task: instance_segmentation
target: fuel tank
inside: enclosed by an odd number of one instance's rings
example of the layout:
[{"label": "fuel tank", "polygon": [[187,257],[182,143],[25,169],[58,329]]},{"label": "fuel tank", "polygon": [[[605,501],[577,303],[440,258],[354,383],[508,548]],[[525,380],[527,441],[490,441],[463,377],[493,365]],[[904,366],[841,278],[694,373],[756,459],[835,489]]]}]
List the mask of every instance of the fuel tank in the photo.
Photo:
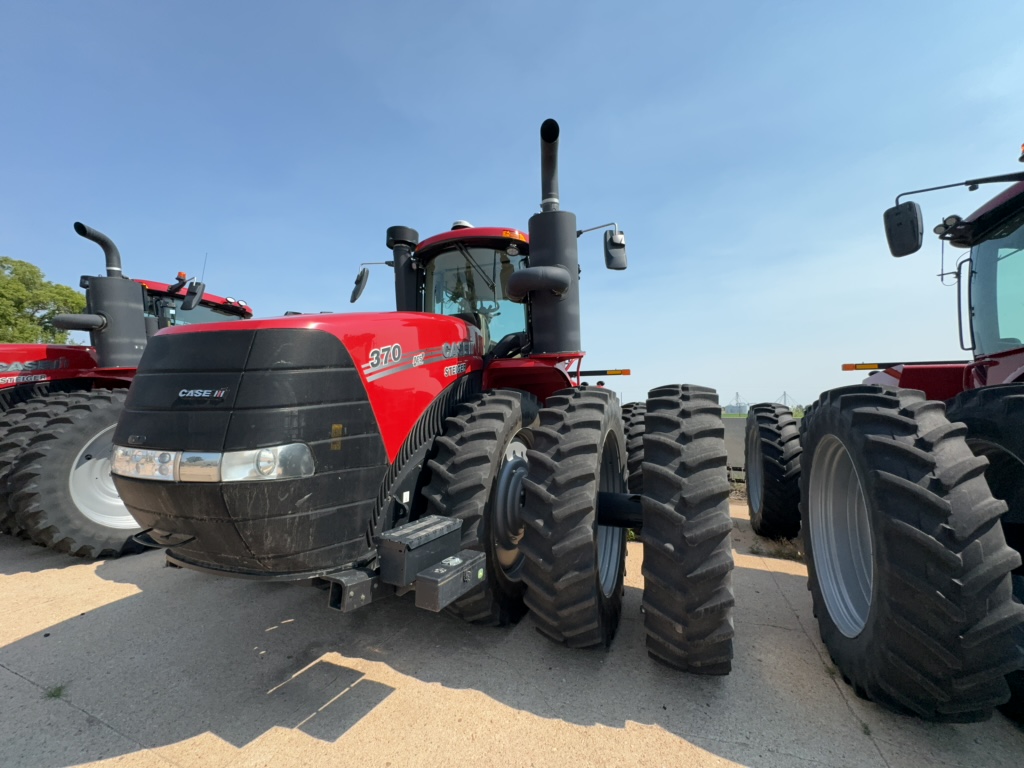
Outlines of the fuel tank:
[{"label": "fuel tank", "polygon": [[[115,434],[114,480],[122,499],[141,526],[153,530],[155,539],[171,544],[171,558],[185,565],[253,578],[305,578],[364,563],[375,558],[374,530],[386,484],[394,480],[396,463],[409,454],[408,443],[432,438],[416,425],[462,378],[482,369],[483,342],[476,328],[459,319],[416,313],[308,315],[166,329],[152,338],[141,361]],[[308,457],[297,470],[266,476],[238,462],[266,462],[283,446],[295,446]],[[164,475],[142,471],[149,461],[162,463]]]}]

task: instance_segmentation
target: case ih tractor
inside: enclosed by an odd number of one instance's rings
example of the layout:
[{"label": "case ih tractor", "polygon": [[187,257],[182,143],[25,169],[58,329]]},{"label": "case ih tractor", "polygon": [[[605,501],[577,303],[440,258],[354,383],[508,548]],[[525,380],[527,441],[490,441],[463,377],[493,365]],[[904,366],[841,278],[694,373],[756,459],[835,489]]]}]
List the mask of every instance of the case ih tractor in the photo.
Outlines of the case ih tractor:
[{"label": "case ih tractor", "polygon": [[[515,229],[457,227],[421,242],[409,227],[391,227],[386,235],[394,270],[397,313],[296,315],[225,325],[168,329],[155,336],[144,356],[115,435],[114,479],[124,501],[151,538],[166,546],[169,563],[213,573],[262,580],[318,581],[329,589],[329,606],[347,612],[389,594],[413,591],[417,605],[437,612],[446,608],[474,623],[514,624],[529,608],[543,634],[575,648],[608,645],[616,629],[622,605],[626,528],[643,526],[646,623],[649,653],[671,666],[709,674],[728,673],[732,655],[731,545],[724,433],[715,392],[700,387],[667,386],[652,391],[646,405],[646,433],[629,454],[619,401],[611,390],[579,386],[581,363],[578,236],[575,214],[559,209],[557,173],[558,123],[550,119],[541,126],[542,210],[529,220],[529,236]],[[605,231],[605,263],[612,269],[626,268],[624,234]],[[642,459],[643,494],[628,492],[626,466]]]},{"label": "case ih tractor", "polygon": [[181,274],[173,284],[128,279],[123,276],[119,251],[107,236],[78,222],[74,231],[101,246],[106,257],[106,276],[84,276],[80,279],[88,300],[85,315],[57,315],[53,324],[64,329],[90,331],[91,346],[27,344],[0,344],[0,530],[26,535],[39,544],[82,557],[116,556],[140,548],[131,538],[141,529],[121,503],[109,475],[111,439],[138,362],[150,336],[165,326],[245,319],[253,314],[245,303],[204,293],[204,285]]},{"label": "case ih tractor", "polygon": [[[770,403],[752,407],[747,422],[748,499],[754,531],[769,537],[802,535],[812,595],[822,637],[842,675],[858,693],[890,707],[932,719],[972,720],[986,716],[995,705],[1019,720],[1024,714],[1024,573],[1024,319],[1024,172],[963,182],[971,188],[990,182],[1018,182],[966,218],[950,215],[934,230],[944,242],[968,250],[953,271],[968,309],[970,339],[961,343],[974,360],[958,362],[857,364],[843,368],[876,371],[862,384],[824,392],[798,426],[787,408]],[[921,248],[922,220],[919,204],[898,199],[884,217],[891,254],[905,256]]]}]

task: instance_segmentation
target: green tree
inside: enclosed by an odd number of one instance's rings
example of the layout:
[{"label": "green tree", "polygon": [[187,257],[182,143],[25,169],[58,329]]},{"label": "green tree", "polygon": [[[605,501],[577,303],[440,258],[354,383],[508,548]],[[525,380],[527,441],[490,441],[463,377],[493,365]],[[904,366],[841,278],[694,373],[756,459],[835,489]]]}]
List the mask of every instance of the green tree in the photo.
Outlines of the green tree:
[{"label": "green tree", "polygon": [[39,268],[27,262],[0,256],[0,343],[67,343],[69,332],[52,327],[51,323],[53,316],[62,313],[82,313],[85,307],[85,296],[72,288],[47,281]]}]

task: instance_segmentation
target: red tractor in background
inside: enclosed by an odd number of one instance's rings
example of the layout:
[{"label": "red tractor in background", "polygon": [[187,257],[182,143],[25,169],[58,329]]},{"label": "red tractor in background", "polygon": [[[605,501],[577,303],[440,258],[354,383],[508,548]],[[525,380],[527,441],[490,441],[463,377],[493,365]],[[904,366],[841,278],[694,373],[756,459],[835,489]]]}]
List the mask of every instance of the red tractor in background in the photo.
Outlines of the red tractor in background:
[{"label": "red tractor in background", "polygon": [[[114,436],[113,477],[125,503],[151,539],[168,547],[168,563],[213,573],[260,580],[315,581],[329,588],[329,606],[347,612],[389,594],[415,591],[416,605],[436,612],[446,608],[474,623],[512,625],[530,610],[543,634],[573,647],[608,646],[621,613],[627,527],[643,527],[647,649],[670,666],[708,674],[726,674],[732,661],[732,561],[724,431],[716,394],[707,388],[676,385],[654,389],[646,403],[646,422],[628,443],[618,398],[611,390],[580,386],[579,234],[574,213],[560,210],[557,171],[558,124],[550,119],[541,126],[542,203],[526,234],[516,229],[457,227],[423,241],[407,226],[388,229],[398,312],[297,315],[225,325],[165,329],[150,342]],[[604,234],[606,266],[625,269],[625,236],[617,228]],[[629,465],[642,467],[642,489],[627,486]],[[353,300],[365,284],[366,271],[358,278]]]},{"label": "red tractor in background", "polygon": [[[953,271],[969,314],[969,339],[960,343],[974,354],[972,361],[844,365],[845,370],[875,370],[863,384],[824,392],[798,425],[787,408],[774,404],[753,405],[748,416],[746,450],[750,515],[755,532],[768,537],[802,537],[814,605],[823,640],[844,677],[860,694],[896,709],[931,719],[971,720],[986,716],[996,705],[1018,720],[1024,713],[1024,409],[1024,172],[962,182],[972,190],[985,183],[1017,182],[967,217],[949,216],[934,230],[942,240],[968,250]],[[920,250],[923,230],[920,206],[898,200],[884,217],[891,254],[898,257]]]},{"label": "red tractor in background", "polygon": [[53,324],[60,328],[90,332],[91,346],[32,344],[0,344],[0,530],[30,537],[35,543],[82,557],[118,556],[141,547],[131,538],[141,530],[121,502],[110,478],[111,438],[147,340],[160,329],[176,325],[243,320],[253,316],[245,302],[204,293],[204,284],[179,273],[175,284],[124,278],[119,251],[108,236],[77,222],[74,231],[101,246],[106,257],[106,276],[82,276],[80,285],[86,292],[86,314],[56,316]]}]

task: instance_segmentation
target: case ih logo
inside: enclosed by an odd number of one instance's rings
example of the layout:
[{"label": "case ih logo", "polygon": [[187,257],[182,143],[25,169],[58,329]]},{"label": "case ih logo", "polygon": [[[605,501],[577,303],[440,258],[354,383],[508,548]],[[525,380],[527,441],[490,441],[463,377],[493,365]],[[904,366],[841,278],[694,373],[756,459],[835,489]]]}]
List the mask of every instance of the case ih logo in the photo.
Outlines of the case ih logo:
[{"label": "case ih logo", "polygon": [[445,358],[449,358],[474,355],[477,349],[476,338],[473,338],[465,340],[451,343],[444,343],[442,346],[442,354]]},{"label": "case ih logo", "polygon": [[217,400],[222,399],[227,395],[228,389],[183,389],[178,392],[178,397],[182,399],[193,400]]},{"label": "case ih logo", "polygon": [[62,357],[57,359],[49,360],[17,361],[10,363],[0,363],[0,373],[16,373],[26,371],[35,371],[65,369],[69,367],[69,362],[67,358]]}]

